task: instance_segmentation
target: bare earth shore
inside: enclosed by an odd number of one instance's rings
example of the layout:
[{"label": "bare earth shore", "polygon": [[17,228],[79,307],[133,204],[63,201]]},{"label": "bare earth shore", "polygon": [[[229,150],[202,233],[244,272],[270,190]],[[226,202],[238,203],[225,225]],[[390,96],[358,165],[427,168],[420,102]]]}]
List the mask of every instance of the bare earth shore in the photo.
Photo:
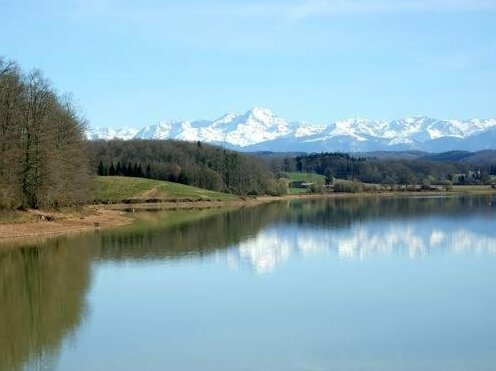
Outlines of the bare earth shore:
[{"label": "bare earth shore", "polygon": [[67,233],[71,233],[126,225],[132,223],[132,219],[122,215],[125,213],[114,210],[101,209],[95,206],[89,206],[78,212],[43,212],[32,210],[21,213],[12,221],[0,224],[0,240],[7,240],[16,238],[35,237]]},{"label": "bare earth shore", "polygon": [[190,209],[220,208],[227,207],[242,207],[255,206],[263,203],[295,199],[342,198],[426,196],[453,196],[465,194],[496,194],[493,189],[486,192],[396,192],[346,194],[342,193],[318,194],[311,194],[276,196],[266,196],[228,201],[172,201],[149,203],[144,202],[140,203],[127,204],[117,203],[86,206],[83,210],[76,212],[44,212],[32,210],[19,213],[10,220],[0,222],[0,242],[29,237],[38,237],[95,230],[123,226],[133,223],[133,219],[126,215],[126,211]]}]

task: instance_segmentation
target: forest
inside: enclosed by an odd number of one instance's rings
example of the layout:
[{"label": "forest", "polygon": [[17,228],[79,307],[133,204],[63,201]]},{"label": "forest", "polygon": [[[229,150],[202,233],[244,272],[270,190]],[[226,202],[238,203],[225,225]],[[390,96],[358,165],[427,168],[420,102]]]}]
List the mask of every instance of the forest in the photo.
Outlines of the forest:
[{"label": "forest", "polygon": [[276,179],[273,173],[269,171],[267,164],[258,157],[248,155],[199,142],[191,142],[168,140],[115,140],[105,141],[89,142],[92,168],[98,175],[133,176],[176,182],[216,191],[245,195],[259,195],[263,194],[276,195],[285,193],[286,185]]},{"label": "forest", "polygon": [[87,199],[91,179],[84,132],[85,124],[68,96],[60,96],[40,71],[23,73],[17,63],[0,58],[0,209],[45,208],[76,205],[84,203]]},{"label": "forest", "polygon": [[429,161],[417,159],[385,159],[357,157],[342,153],[319,153],[321,154],[300,155],[289,158],[273,158],[269,160],[271,168],[275,171],[296,172],[312,172],[323,175],[330,179],[334,178],[361,181],[367,183],[391,185],[396,184],[408,185],[419,184],[442,184],[449,182],[456,184],[488,184],[491,180],[491,175],[496,175],[496,164],[479,164],[467,162],[449,162]]}]

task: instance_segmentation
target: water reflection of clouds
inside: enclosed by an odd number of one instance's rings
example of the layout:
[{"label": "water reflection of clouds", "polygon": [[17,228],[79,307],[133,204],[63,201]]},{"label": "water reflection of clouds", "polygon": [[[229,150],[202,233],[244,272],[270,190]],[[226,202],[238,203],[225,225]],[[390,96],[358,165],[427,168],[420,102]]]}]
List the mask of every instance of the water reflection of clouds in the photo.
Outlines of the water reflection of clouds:
[{"label": "water reflection of clouds", "polygon": [[362,260],[375,255],[393,255],[406,256],[412,259],[425,256],[432,252],[473,253],[496,253],[496,234],[476,232],[460,223],[434,223],[430,222],[420,223],[391,222],[384,225],[374,223],[356,224],[347,229],[328,229],[275,227],[262,231],[256,236],[240,243],[227,251],[227,257],[231,266],[249,266],[258,273],[267,273],[273,271],[276,266],[287,260],[292,256],[310,256],[325,253],[335,254],[339,258],[345,260]]}]

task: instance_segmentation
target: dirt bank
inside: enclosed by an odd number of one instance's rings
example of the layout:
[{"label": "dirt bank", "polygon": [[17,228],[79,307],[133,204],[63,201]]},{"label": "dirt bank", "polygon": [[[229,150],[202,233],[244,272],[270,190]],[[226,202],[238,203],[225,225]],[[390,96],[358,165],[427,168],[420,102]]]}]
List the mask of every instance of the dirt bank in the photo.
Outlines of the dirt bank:
[{"label": "dirt bank", "polygon": [[268,196],[248,198],[230,201],[180,201],[182,200],[149,203],[145,202],[128,204],[129,203],[104,204],[87,206],[78,212],[42,212],[35,210],[20,212],[8,218],[0,221],[0,241],[25,237],[34,237],[86,231],[127,225],[133,222],[132,218],[125,215],[124,211],[129,210],[139,211],[146,210],[202,209],[209,208],[234,207],[244,207],[255,206],[263,203],[295,199],[344,198],[387,197],[400,197],[453,196],[464,194],[496,194],[494,189],[482,192],[443,192],[439,191],[433,192],[399,192],[365,193],[348,194],[344,193],[316,194],[287,195],[283,196]]},{"label": "dirt bank", "polygon": [[0,224],[0,240],[17,238],[22,237],[32,237],[84,231],[121,226],[132,223],[132,219],[123,215],[121,211],[105,209],[94,206],[89,206],[78,212],[43,212],[32,210],[17,213],[11,220]]}]

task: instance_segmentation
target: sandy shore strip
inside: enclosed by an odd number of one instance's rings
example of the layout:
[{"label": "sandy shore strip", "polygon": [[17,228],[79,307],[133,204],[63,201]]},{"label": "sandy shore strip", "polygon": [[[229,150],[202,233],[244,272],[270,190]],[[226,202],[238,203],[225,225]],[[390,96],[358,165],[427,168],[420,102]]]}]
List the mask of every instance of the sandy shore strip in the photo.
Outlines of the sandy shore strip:
[{"label": "sandy shore strip", "polygon": [[247,197],[242,199],[229,201],[188,201],[174,200],[176,201],[123,203],[90,205],[77,212],[56,212],[32,210],[20,212],[10,221],[4,221],[0,223],[0,243],[9,240],[88,231],[123,226],[133,223],[134,219],[125,213],[129,211],[166,210],[219,208],[230,207],[248,207],[270,202],[301,199],[334,199],[384,197],[421,197],[444,196],[459,196],[465,194],[496,194],[493,190],[484,193],[448,192],[393,192],[371,193],[353,193],[308,194],[275,196]]},{"label": "sandy shore strip", "polygon": [[105,209],[94,206],[89,206],[78,212],[44,212],[33,210],[23,212],[20,221],[16,221],[0,224],[0,241],[17,238],[45,236],[68,233],[80,232],[92,230],[122,226],[133,223],[133,218],[126,217],[122,211]]}]

